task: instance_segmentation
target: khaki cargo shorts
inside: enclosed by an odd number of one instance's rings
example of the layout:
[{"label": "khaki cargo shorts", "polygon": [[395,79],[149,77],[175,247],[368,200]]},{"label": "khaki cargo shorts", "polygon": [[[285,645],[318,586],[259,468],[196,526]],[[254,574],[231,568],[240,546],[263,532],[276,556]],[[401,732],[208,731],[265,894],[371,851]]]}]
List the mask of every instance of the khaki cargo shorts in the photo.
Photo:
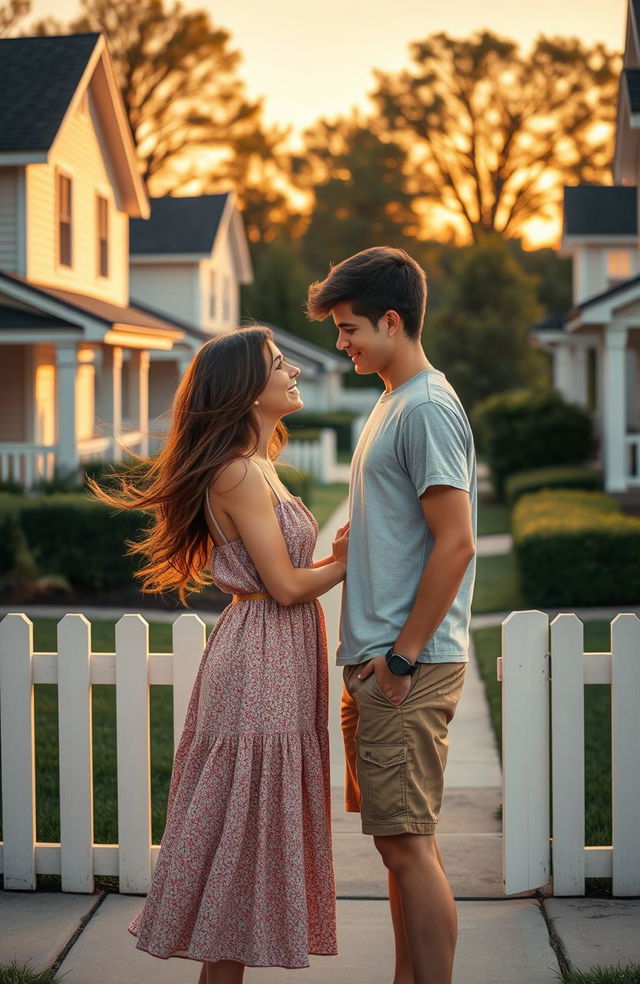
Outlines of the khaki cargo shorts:
[{"label": "khaki cargo shorts", "polygon": [[448,745],[448,727],[459,701],[467,664],[462,662],[421,663],[412,678],[409,694],[400,706],[394,705],[379,688],[374,672],[362,682],[356,675],[364,664],[344,666],[341,717],[346,759],[346,811],[361,813],[363,833],[381,836],[407,833],[434,834],[442,801]]}]

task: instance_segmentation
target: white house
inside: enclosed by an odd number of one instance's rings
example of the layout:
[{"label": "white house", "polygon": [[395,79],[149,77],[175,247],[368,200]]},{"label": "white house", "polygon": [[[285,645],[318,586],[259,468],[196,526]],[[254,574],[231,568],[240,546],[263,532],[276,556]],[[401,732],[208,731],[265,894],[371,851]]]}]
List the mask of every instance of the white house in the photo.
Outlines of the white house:
[{"label": "white house", "polygon": [[170,317],[157,317],[129,304],[129,220],[149,215],[148,199],[138,171],[133,140],[104,39],[98,33],[66,36],[0,39],[0,73],[3,99],[0,103],[0,479],[12,478],[29,485],[38,477],[51,475],[55,466],[71,469],[89,458],[119,459],[122,446],[147,452],[149,365],[150,352],[170,351],[185,333]]},{"label": "white house", "polygon": [[615,155],[613,166],[614,186],[582,185],[565,189],[562,250],[573,259],[573,308],[566,316],[537,326],[535,333],[540,343],[552,352],[554,384],[567,399],[592,408],[599,436],[606,490],[624,494],[640,487],[640,253],[637,186],[640,179],[640,1],[629,2],[624,64],[620,82]]},{"label": "white house", "polygon": [[[151,200],[151,216],[147,219],[132,219],[130,226],[130,272],[131,294],[137,304],[151,314],[175,320],[184,329],[184,339],[170,352],[156,352],[151,355],[151,415],[159,432],[163,415],[168,411],[176,385],[193,355],[203,341],[222,331],[234,328],[243,320],[240,298],[240,286],[252,282],[253,274],[243,223],[232,191],[220,194],[191,197],[164,197]],[[332,410],[342,408],[350,396],[342,389],[342,375],[352,370],[348,360],[270,324],[283,353],[302,369],[305,407],[310,410]],[[365,395],[365,410],[370,408]]]}]

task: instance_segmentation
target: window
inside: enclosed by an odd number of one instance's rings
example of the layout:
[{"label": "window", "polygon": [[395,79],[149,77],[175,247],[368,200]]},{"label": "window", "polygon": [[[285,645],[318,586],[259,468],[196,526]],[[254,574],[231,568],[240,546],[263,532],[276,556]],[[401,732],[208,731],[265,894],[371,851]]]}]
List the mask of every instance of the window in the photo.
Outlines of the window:
[{"label": "window", "polygon": [[108,200],[99,194],[97,197],[97,228],[98,238],[97,247],[98,253],[97,258],[98,274],[102,277],[108,277],[109,273],[108,238],[108,220],[109,216],[108,207]]},{"label": "window", "polygon": [[633,277],[632,260],[632,251],[629,249],[611,249],[607,251],[606,259],[607,269],[607,279],[609,282],[622,281]]},{"label": "window", "polygon": [[58,210],[58,261],[61,266],[72,267],[72,182],[70,178],[58,172],[57,186]]},{"label": "window", "polygon": [[216,319],[216,274],[214,269],[211,269],[209,275],[209,317],[212,321]]},{"label": "window", "polygon": [[225,276],[223,284],[223,323],[228,324],[230,320],[230,285],[229,278]]}]

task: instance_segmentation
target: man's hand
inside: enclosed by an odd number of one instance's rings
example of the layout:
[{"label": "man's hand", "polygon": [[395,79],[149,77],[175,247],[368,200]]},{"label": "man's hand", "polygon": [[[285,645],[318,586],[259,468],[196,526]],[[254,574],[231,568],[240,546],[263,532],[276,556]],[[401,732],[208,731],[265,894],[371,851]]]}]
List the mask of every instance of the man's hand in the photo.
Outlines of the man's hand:
[{"label": "man's hand", "polygon": [[371,659],[364,665],[357,675],[359,680],[364,680],[374,672],[378,685],[383,694],[396,706],[401,705],[408,695],[411,685],[411,675],[399,676],[392,673],[387,666],[385,656],[379,656]]}]

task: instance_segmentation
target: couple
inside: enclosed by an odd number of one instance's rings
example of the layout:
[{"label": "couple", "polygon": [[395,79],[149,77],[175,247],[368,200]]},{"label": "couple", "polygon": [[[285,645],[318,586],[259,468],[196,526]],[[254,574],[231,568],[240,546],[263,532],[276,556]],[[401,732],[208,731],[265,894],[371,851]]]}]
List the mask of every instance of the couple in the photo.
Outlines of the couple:
[{"label": "couple", "polygon": [[178,388],[170,434],[141,492],[125,480],[117,504],[151,509],[156,520],[133,549],[148,558],[141,574],[146,590],[186,589],[203,583],[212,545],[214,582],[233,596],[208,641],[191,698],[172,773],[166,826],[152,884],[144,909],[129,926],[139,948],[164,959],[176,955],[203,962],[200,984],[241,983],[245,966],[307,968],[309,954],[336,954],[335,889],[331,847],[327,717],[327,645],[319,596],[344,580],[338,661],[344,668],[342,719],[347,765],[347,810],[361,813],[363,833],[371,835],[386,867],[396,951],[395,984],[450,984],[456,937],[456,911],[434,836],[442,797],[448,727],[460,695],[466,666],[475,536],[475,463],[472,436],[463,408],[444,375],[429,363],[419,341],[427,301],[425,272],[403,250],[379,246],[342,261],[309,290],[309,317],[320,320],[331,314],[337,330],[337,347],[351,358],[358,374],[378,374],[386,385],[361,434],[352,464],[349,523],[336,532],[331,557],[312,561],[318,526],[309,510],[280,483],[274,464],[286,436],[281,418],[302,408],[297,369],[285,360],[268,329],[257,326],[223,334],[202,346]]}]

